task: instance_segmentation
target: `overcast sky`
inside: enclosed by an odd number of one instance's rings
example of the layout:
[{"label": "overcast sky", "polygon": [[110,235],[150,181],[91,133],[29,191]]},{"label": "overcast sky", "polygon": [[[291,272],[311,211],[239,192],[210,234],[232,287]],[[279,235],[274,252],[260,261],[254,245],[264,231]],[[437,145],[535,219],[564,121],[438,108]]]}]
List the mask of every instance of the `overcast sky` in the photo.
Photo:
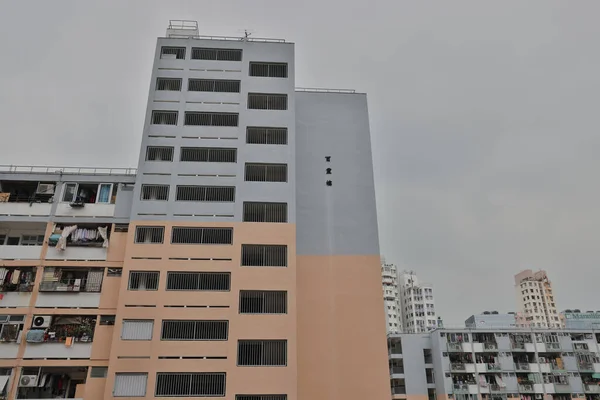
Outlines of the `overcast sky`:
[{"label": "overcast sky", "polygon": [[512,276],[523,268],[546,269],[552,279],[559,308],[599,309],[600,254],[598,250],[600,141],[599,102],[600,90],[599,1],[359,1],[355,0],[239,1],[16,1],[0,0],[0,115],[1,127],[0,164],[95,166],[136,166],[156,38],[163,35],[169,19],[198,19],[202,34],[239,36],[244,28],[253,31],[255,36],[284,38],[296,43],[296,85],[307,87],[354,88],[368,93],[382,252],[388,261],[416,271],[422,279],[434,283],[439,311],[448,324],[460,323],[471,314],[485,310],[509,311],[516,308]]}]

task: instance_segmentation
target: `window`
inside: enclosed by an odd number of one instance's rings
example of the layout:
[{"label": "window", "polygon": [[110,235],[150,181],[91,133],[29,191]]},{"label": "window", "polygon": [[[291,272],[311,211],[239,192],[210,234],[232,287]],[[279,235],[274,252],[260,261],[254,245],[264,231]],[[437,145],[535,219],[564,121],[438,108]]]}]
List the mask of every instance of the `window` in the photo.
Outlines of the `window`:
[{"label": "window", "polygon": [[171,242],[173,244],[232,244],[233,236],[233,228],[213,228],[191,227],[173,227],[172,231]]},{"label": "window", "polygon": [[229,272],[167,272],[167,279],[166,290],[204,291],[230,291],[230,281],[231,277]]},{"label": "window", "polygon": [[263,127],[247,127],[246,143],[251,144],[266,144],[283,145],[287,145],[288,136],[288,132],[287,128]]},{"label": "window", "polygon": [[287,63],[281,63],[259,62],[250,62],[250,76],[261,77],[265,77],[288,78],[288,67]]},{"label": "window", "polygon": [[107,377],[108,367],[91,367],[90,377],[93,378],[105,378]]},{"label": "window", "polygon": [[17,236],[13,237],[10,237],[10,235],[7,239],[6,245],[11,246],[18,246],[20,243],[21,238]]},{"label": "window", "polygon": [[137,226],[136,230],[134,242],[138,244],[161,243],[163,243],[164,233],[164,227],[150,226]]},{"label": "window", "polygon": [[287,215],[287,203],[270,203],[248,202],[243,202],[243,222],[265,222],[284,223],[288,222]]},{"label": "window", "polygon": [[121,233],[128,232],[129,224],[127,223],[116,223],[114,232],[119,232]]},{"label": "window", "polygon": [[161,91],[181,91],[182,82],[182,78],[157,78],[156,90]]},{"label": "window", "polygon": [[177,186],[177,190],[176,201],[193,201],[216,202],[235,202],[235,187],[204,186]]},{"label": "window", "polygon": [[287,400],[287,395],[282,394],[280,395],[257,395],[253,394],[255,395],[236,395],[235,400]]},{"label": "window", "polygon": [[130,271],[128,290],[158,290],[159,278],[159,271]]},{"label": "window", "polygon": [[173,158],[174,148],[165,146],[148,146],[146,154],[146,161],[163,161],[172,162]]},{"label": "window", "polygon": [[227,340],[228,336],[228,321],[192,320],[163,320],[161,338],[163,340]]},{"label": "window", "polygon": [[153,335],[154,321],[152,320],[123,320],[121,335],[121,340],[151,340]]},{"label": "window", "polygon": [[115,323],[115,315],[101,315],[100,318],[99,325],[114,325]]},{"label": "window", "polygon": [[154,125],[177,125],[178,119],[178,111],[152,111],[151,122]]},{"label": "window", "polygon": [[0,315],[0,342],[16,342],[20,334],[23,330],[25,317],[24,315]]},{"label": "window", "polygon": [[238,340],[238,355],[237,362],[238,366],[286,366],[287,362],[287,340]]},{"label": "window", "polygon": [[220,397],[225,396],[226,378],[226,373],[222,372],[216,373],[197,372],[193,373],[157,373],[155,397],[180,397],[184,396],[193,397]]},{"label": "window", "polygon": [[21,245],[24,246],[39,246],[43,245],[44,239],[44,235],[23,235],[21,241]]},{"label": "window", "polygon": [[227,113],[205,112],[199,112],[185,111],[185,126],[227,126],[236,127],[238,126],[239,114],[237,113]]},{"label": "window", "polygon": [[195,46],[192,50],[192,54],[191,58],[195,60],[209,60],[232,61],[242,61],[242,49],[234,49],[212,48],[196,48]]},{"label": "window", "polygon": [[161,48],[161,59],[185,59],[186,48],[184,47],[176,47],[164,46],[162,47]]},{"label": "window", "polygon": [[240,93],[240,80],[228,80],[206,79],[189,79],[188,84],[188,91],[213,92],[217,92]]},{"label": "window", "polygon": [[100,184],[96,201],[96,203],[100,203],[109,204],[111,203],[111,195],[113,191],[113,185],[111,184]]},{"label": "window", "polygon": [[250,163],[246,163],[245,168],[245,181],[270,182],[287,182],[287,164],[268,164]]},{"label": "window", "polygon": [[287,267],[287,245],[261,245],[243,244],[242,249],[241,266],[262,266]]},{"label": "window", "polygon": [[240,293],[240,299],[239,310],[240,314],[287,314],[287,291],[262,291],[242,290]]},{"label": "window", "polygon": [[252,93],[248,93],[248,109],[267,110],[287,110],[287,94],[274,94]]},{"label": "window", "polygon": [[121,277],[122,275],[122,268],[107,268],[107,277]]},{"label": "window", "polygon": [[107,204],[114,203],[114,198],[116,195],[116,185],[114,188],[112,183],[103,183],[99,184],[95,183],[66,183],[64,188],[62,201],[70,203],[78,202],[87,203]]},{"label": "window", "polygon": [[190,147],[182,147],[180,153],[180,161],[185,162],[220,162],[235,163],[237,160],[237,149],[233,148],[212,148]]},{"label": "window", "polygon": [[153,185],[143,184],[141,188],[141,200],[167,201],[169,196],[169,185]]},{"label": "window", "polygon": [[148,376],[147,373],[115,373],[115,380],[113,392],[113,397],[146,397],[146,392],[147,380]]}]

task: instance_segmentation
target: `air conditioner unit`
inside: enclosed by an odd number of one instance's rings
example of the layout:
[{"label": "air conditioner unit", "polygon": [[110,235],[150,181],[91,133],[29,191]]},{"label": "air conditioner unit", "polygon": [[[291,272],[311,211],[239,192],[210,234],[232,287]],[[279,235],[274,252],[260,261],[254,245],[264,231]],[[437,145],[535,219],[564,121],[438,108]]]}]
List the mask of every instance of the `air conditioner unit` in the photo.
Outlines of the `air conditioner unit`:
[{"label": "air conditioner unit", "polygon": [[55,185],[53,184],[49,184],[39,183],[36,192],[36,194],[54,194],[55,189]]},{"label": "air conditioner unit", "polygon": [[34,328],[48,328],[50,325],[52,320],[52,316],[34,316],[32,326]]},{"label": "air conditioner unit", "polygon": [[22,387],[36,387],[37,385],[38,376],[36,375],[24,375],[20,377],[19,386]]}]

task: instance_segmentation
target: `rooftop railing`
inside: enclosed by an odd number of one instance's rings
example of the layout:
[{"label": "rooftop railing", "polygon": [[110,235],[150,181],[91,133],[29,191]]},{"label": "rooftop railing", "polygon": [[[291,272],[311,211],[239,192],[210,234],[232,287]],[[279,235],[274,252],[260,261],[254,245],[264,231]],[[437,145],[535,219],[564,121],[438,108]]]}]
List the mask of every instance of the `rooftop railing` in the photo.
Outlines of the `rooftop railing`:
[{"label": "rooftop railing", "polygon": [[134,175],[138,172],[136,168],[105,168],[83,167],[70,167],[48,166],[31,166],[9,165],[0,165],[0,173],[25,173],[30,174],[34,173],[43,174],[53,174],[88,175]]},{"label": "rooftop railing", "polygon": [[330,93],[342,93],[351,94],[356,93],[354,89],[340,89],[318,88],[311,88],[297,87],[296,86],[295,91],[300,92],[309,92]]}]

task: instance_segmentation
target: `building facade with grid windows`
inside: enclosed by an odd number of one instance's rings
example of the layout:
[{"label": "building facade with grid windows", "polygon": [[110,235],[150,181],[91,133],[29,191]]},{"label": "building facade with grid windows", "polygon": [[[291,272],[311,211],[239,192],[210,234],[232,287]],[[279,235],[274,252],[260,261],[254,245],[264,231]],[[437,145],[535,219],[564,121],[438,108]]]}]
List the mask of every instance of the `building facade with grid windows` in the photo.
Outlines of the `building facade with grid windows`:
[{"label": "building facade with grid windows", "polygon": [[373,174],[366,95],[348,90],[295,89],[293,44],[281,40],[198,36],[197,23],[171,23],[165,38],[158,38],[137,170],[0,166],[0,277],[3,283],[0,299],[0,386],[6,398],[38,399],[58,396],[81,399],[203,397],[242,400],[316,400],[389,399],[385,335]]}]

